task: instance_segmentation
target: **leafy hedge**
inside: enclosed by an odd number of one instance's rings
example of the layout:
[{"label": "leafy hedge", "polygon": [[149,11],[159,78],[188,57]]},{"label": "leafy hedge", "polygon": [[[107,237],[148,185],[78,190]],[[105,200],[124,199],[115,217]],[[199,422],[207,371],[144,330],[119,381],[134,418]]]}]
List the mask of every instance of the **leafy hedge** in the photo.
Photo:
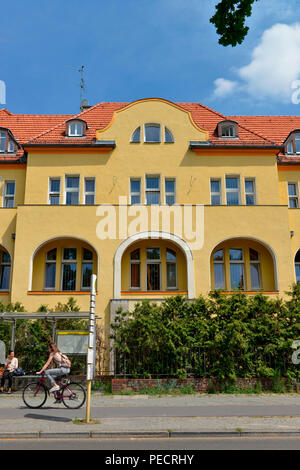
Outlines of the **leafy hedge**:
[{"label": "leafy hedge", "polygon": [[159,305],[146,301],[137,304],[132,312],[123,312],[120,308],[112,325],[112,336],[116,350],[116,372],[121,375],[149,377],[157,375],[172,375],[184,379],[187,375],[214,377],[220,380],[234,380],[238,377],[274,377],[279,376],[294,380],[299,377],[298,367],[291,362],[293,340],[300,339],[300,284],[293,286],[286,299],[272,299],[259,293],[254,296],[248,296],[238,291],[232,295],[224,295],[218,290],[205,297],[201,296],[196,300],[188,301],[182,296],[167,298]]}]

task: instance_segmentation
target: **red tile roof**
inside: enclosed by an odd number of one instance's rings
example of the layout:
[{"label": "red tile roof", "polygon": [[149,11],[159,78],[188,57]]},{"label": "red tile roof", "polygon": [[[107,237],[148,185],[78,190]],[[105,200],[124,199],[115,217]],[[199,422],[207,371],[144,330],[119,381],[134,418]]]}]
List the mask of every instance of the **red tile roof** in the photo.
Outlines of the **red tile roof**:
[{"label": "red tile roof", "polygon": [[[68,144],[87,145],[94,142],[97,129],[105,128],[111,121],[115,112],[130,104],[125,102],[117,103],[106,102],[97,104],[76,115],[44,115],[14,114],[5,109],[0,109],[0,127],[6,127],[11,131],[19,144],[42,145]],[[208,131],[209,135],[209,141],[215,146],[280,146],[292,130],[300,128],[300,116],[226,116],[199,103],[177,103],[175,104],[190,112],[196,125]],[[86,137],[81,138],[70,138],[65,135],[66,123],[71,118],[80,118],[86,121],[87,125]],[[239,132],[238,138],[232,139],[220,139],[217,134],[217,123],[227,119],[238,122]],[[289,157],[288,161],[296,161],[294,157]],[[22,156],[22,151],[18,151],[17,157]],[[3,155],[2,158],[9,158]]]}]

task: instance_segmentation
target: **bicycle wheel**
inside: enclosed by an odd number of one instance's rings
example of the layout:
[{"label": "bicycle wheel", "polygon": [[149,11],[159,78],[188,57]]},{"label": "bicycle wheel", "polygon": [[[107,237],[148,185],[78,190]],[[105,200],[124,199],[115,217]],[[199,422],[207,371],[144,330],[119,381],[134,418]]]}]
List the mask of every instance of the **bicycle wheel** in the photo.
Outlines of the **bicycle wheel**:
[{"label": "bicycle wheel", "polygon": [[62,400],[65,406],[68,408],[76,409],[81,407],[84,403],[86,399],[86,393],[84,388],[81,384],[73,382],[69,382],[71,383],[65,385],[62,390],[61,393]]},{"label": "bicycle wheel", "polygon": [[43,406],[47,399],[47,390],[44,384],[40,384],[36,382],[31,382],[24,387],[22,396],[24,402],[27,407],[32,408],[39,408]]}]

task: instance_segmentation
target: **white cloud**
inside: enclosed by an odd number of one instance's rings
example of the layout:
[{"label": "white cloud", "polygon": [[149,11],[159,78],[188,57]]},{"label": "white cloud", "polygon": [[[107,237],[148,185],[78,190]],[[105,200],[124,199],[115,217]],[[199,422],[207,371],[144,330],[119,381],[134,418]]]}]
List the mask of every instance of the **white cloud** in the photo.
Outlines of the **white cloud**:
[{"label": "white cloud", "polygon": [[219,98],[223,98],[232,93],[237,86],[237,82],[229,80],[223,78],[219,78],[214,81],[215,87],[214,93],[214,97]]},{"label": "white cloud", "polygon": [[[251,60],[249,64],[240,68],[236,72],[240,80],[238,85],[232,86],[232,91],[242,91],[250,96],[259,100],[270,98],[270,99],[282,102],[290,101],[293,92],[292,87],[293,82],[300,78],[300,23],[295,23],[291,25],[283,24],[276,24],[264,32],[258,45],[253,51],[251,55]],[[217,79],[215,82],[216,87],[213,96],[218,97],[222,96],[222,80],[224,80],[223,86],[226,93],[226,83],[228,88],[230,88],[230,83],[237,83],[222,79]]]}]

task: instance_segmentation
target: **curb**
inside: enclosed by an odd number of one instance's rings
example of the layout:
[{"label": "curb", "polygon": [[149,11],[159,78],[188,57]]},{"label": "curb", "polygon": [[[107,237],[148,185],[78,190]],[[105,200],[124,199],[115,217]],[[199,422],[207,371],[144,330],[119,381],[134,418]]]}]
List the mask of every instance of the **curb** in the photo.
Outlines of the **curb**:
[{"label": "curb", "polygon": [[244,430],[242,431],[201,431],[197,432],[183,431],[163,431],[125,432],[109,432],[99,432],[95,431],[79,432],[44,432],[40,431],[36,432],[4,433],[0,433],[0,439],[80,439],[101,438],[105,438],[109,439],[113,438],[117,439],[126,438],[165,438],[187,438],[224,437],[222,438],[231,437],[300,437],[300,431],[262,431]]}]

